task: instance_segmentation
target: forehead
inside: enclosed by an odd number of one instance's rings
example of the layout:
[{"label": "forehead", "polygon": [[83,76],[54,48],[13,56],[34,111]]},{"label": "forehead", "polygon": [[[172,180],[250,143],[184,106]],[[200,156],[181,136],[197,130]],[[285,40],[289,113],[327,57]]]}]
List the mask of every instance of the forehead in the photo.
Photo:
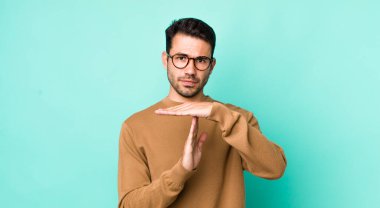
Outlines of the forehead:
[{"label": "forehead", "polygon": [[172,54],[181,53],[186,54],[190,56],[211,56],[211,45],[205,41],[199,38],[193,37],[182,33],[178,33],[173,37],[172,42],[172,46],[170,50],[171,55]]}]

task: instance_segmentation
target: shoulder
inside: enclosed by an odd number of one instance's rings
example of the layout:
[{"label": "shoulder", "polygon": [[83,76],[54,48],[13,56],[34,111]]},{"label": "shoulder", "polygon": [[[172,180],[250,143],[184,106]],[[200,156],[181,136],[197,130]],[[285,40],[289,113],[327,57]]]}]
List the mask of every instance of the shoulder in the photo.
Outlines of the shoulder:
[{"label": "shoulder", "polygon": [[151,120],[154,115],[154,110],[155,110],[160,107],[160,102],[158,102],[140,111],[133,113],[132,115],[125,119],[123,123],[123,127],[127,127],[131,128],[142,127],[150,120]]}]

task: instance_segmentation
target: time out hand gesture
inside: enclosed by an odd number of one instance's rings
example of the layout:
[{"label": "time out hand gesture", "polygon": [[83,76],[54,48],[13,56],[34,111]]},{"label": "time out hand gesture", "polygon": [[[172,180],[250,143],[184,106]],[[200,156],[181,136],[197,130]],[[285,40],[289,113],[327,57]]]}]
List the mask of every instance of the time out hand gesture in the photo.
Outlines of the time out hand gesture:
[{"label": "time out hand gesture", "polygon": [[206,117],[210,115],[212,107],[212,103],[208,102],[192,102],[190,103],[186,103],[176,106],[164,109],[159,109],[155,111],[158,114],[167,115],[184,116],[189,115],[193,116],[189,134],[187,139],[185,143],[183,155],[182,160],[182,164],[184,168],[190,171],[198,167],[201,157],[202,151],[202,147],[207,138],[207,135],[204,131],[198,138],[198,117]]},{"label": "time out hand gesture", "polygon": [[159,109],[155,111],[158,114],[168,115],[183,116],[189,115],[199,117],[207,117],[210,115],[212,108],[212,103],[210,102],[190,102],[186,103],[183,103],[183,104],[164,109]]},{"label": "time out hand gesture", "polygon": [[197,133],[198,135],[198,117],[193,117],[191,126],[189,134],[185,144],[184,149],[182,161],[182,164],[184,168],[190,171],[195,169],[197,168],[201,158],[202,151],[202,147],[207,138],[207,134],[204,132],[202,132],[198,139]]}]

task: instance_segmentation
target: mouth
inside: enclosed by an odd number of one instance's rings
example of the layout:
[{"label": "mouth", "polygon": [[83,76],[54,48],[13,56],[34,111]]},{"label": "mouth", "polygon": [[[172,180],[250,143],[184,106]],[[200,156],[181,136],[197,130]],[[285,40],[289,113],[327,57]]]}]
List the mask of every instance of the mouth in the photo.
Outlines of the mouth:
[{"label": "mouth", "polygon": [[194,80],[180,80],[183,84],[185,87],[194,87],[198,82]]}]

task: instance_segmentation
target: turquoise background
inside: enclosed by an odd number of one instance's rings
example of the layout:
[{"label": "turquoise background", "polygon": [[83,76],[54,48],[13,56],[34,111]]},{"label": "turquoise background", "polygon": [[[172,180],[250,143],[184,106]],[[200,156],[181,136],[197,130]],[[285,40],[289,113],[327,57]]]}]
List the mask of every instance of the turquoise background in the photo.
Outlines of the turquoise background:
[{"label": "turquoise background", "polygon": [[118,139],[121,123],[133,113],[151,105],[167,95],[169,86],[160,56],[165,47],[164,29],[175,19],[183,17],[197,17],[209,23],[216,30],[217,42],[215,54],[217,65],[204,92],[213,98],[240,106],[254,112],[265,135],[284,148],[288,161],[287,173],[278,181],[269,181],[246,174],[247,207],[378,207],[380,203],[380,150],[380,92],[380,2],[375,0],[315,0],[307,1],[299,0],[277,1],[272,0],[240,1],[168,1],[72,0],[58,1],[36,0],[0,0],[0,207],[8,208],[21,207],[51,208],[70,207],[117,207],[117,177]]}]

